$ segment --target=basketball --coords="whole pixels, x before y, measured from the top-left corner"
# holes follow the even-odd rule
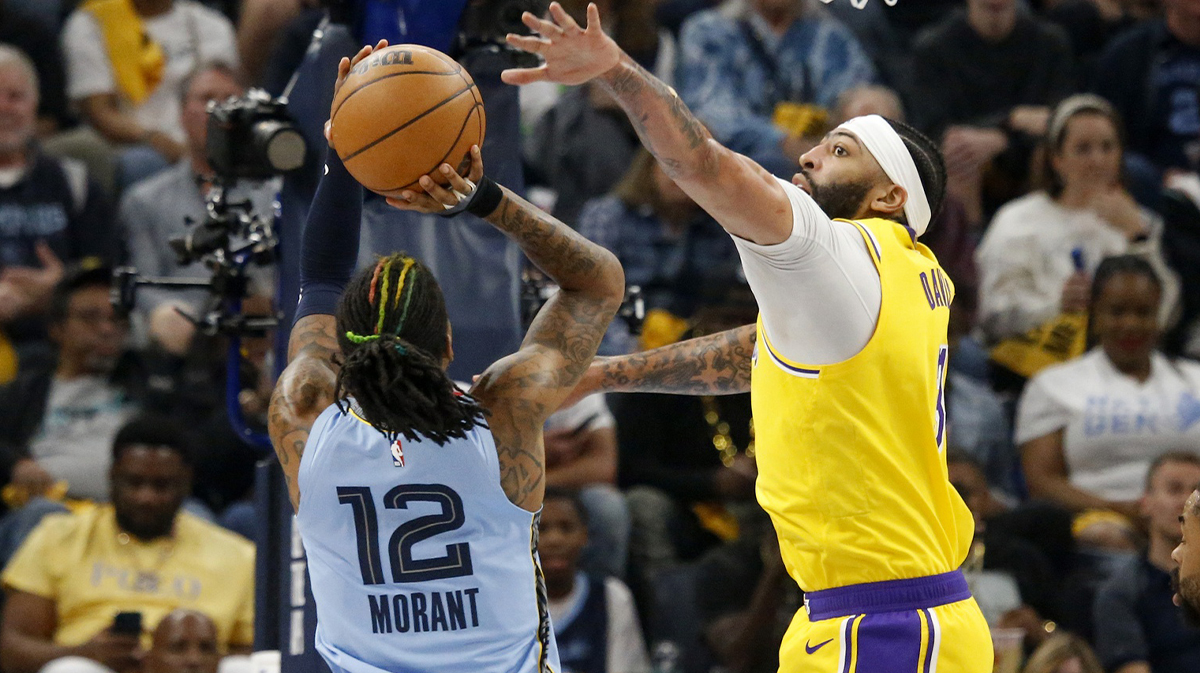
[[[418,188],[418,178],[434,171],[444,162],[458,167],[463,174],[470,163],[469,150],[472,145],[482,145],[485,133],[485,111],[479,91],[468,72],[458,63],[439,51],[421,45],[393,45],[373,53],[353,68],[334,99],[331,129],[332,142],[348,171],[367,188],[384,196],[398,196],[403,190]]]

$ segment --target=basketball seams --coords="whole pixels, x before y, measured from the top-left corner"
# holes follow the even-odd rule
[[[422,176],[430,174],[443,164],[450,156],[458,145],[472,116],[478,110],[482,110],[482,105],[477,102],[465,116],[460,130],[444,155],[431,169],[418,174]],[[418,183],[415,181],[406,185],[399,187],[381,190],[372,190],[382,193],[390,194],[411,188]]]
[[[478,121],[478,131],[479,143],[481,148],[485,138],[485,111],[480,91],[476,86],[472,92],[476,105],[468,115],[468,121],[471,114],[477,109],[479,110]],[[469,81],[467,77],[462,74],[461,68],[459,74],[465,83]]]
[[[398,133],[416,122],[457,99],[476,85],[472,84],[471,86],[459,90],[448,96],[441,101],[418,114],[394,129],[352,152],[348,153],[342,158],[344,162],[349,162],[357,156]]]
[[[341,156],[352,174],[375,192],[390,196],[419,184],[414,178],[434,172],[462,147],[482,143],[486,131],[485,112],[479,88],[463,65],[437,51],[414,45],[395,45],[399,47],[412,46],[417,57],[415,64],[393,63],[369,81],[350,82],[352,88],[336,101],[330,117],[345,117],[349,120],[338,134],[335,124],[335,139],[354,150]],[[392,189],[375,189],[371,184],[400,182],[395,178],[410,178],[409,185]],[[375,82],[385,82],[381,88],[375,88],[346,107],[346,102]],[[414,169],[433,160],[440,146],[444,153],[433,166],[418,174]],[[399,80],[395,78],[409,74],[437,75],[436,79]],[[399,150],[407,159],[398,164],[381,158]],[[449,144],[442,144],[449,138],[454,120],[460,121],[460,128]],[[457,75],[463,86],[458,86],[444,75]],[[465,149],[459,167],[470,158]],[[423,110],[406,120],[401,115],[411,115],[416,110]],[[472,128],[471,116],[476,114],[478,118]],[[366,80],[368,71],[359,76]]]
[[[406,75],[419,75],[450,76],[457,75],[461,76],[462,69],[460,65],[457,70],[452,72],[425,70],[417,71],[408,71],[384,74],[360,85],[351,91],[336,105],[331,114],[331,119],[336,117],[337,113],[346,102],[350,98],[360,91],[368,87],[373,84],[384,80]]]

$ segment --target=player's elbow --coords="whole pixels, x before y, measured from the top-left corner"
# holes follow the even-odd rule
[[[615,300],[618,304],[623,300],[625,292],[625,278],[623,268],[617,257],[609,250],[596,246],[601,249],[597,257],[597,265],[598,271],[594,291],[596,297],[608,300]]]

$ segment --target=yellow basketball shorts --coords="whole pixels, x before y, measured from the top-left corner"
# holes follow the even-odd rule
[[[994,663],[992,643],[987,623],[958,572],[938,576],[837,588],[807,595],[806,608],[798,611],[785,636],[780,651],[780,673],[972,673],[991,673]]]

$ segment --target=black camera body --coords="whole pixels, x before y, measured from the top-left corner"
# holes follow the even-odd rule
[[[275,264],[278,240],[274,227],[275,212],[259,213],[250,198],[235,198],[231,191],[243,181],[263,182],[303,166],[307,143],[287,111],[285,98],[272,98],[263,90],[251,89],[246,95],[208,104],[206,155],[213,172],[205,197],[206,213],[202,222],[187,220],[188,230],[168,241],[181,267],[200,261],[213,272],[209,279],[143,277],[134,268],[118,268],[113,296],[117,309],[127,314],[135,306],[137,289],[144,286],[185,290],[207,289],[211,295],[202,315],[186,315],[205,334],[255,335],[274,323],[275,318],[248,319],[234,309],[248,293],[247,269],[251,266],[265,267]]]
[[[306,145],[302,135],[291,119],[283,99],[274,99],[261,89],[253,89],[243,96],[209,104],[206,151],[208,162],[218,177],[227,180],[265,180],[299,168],[304,164]]]

